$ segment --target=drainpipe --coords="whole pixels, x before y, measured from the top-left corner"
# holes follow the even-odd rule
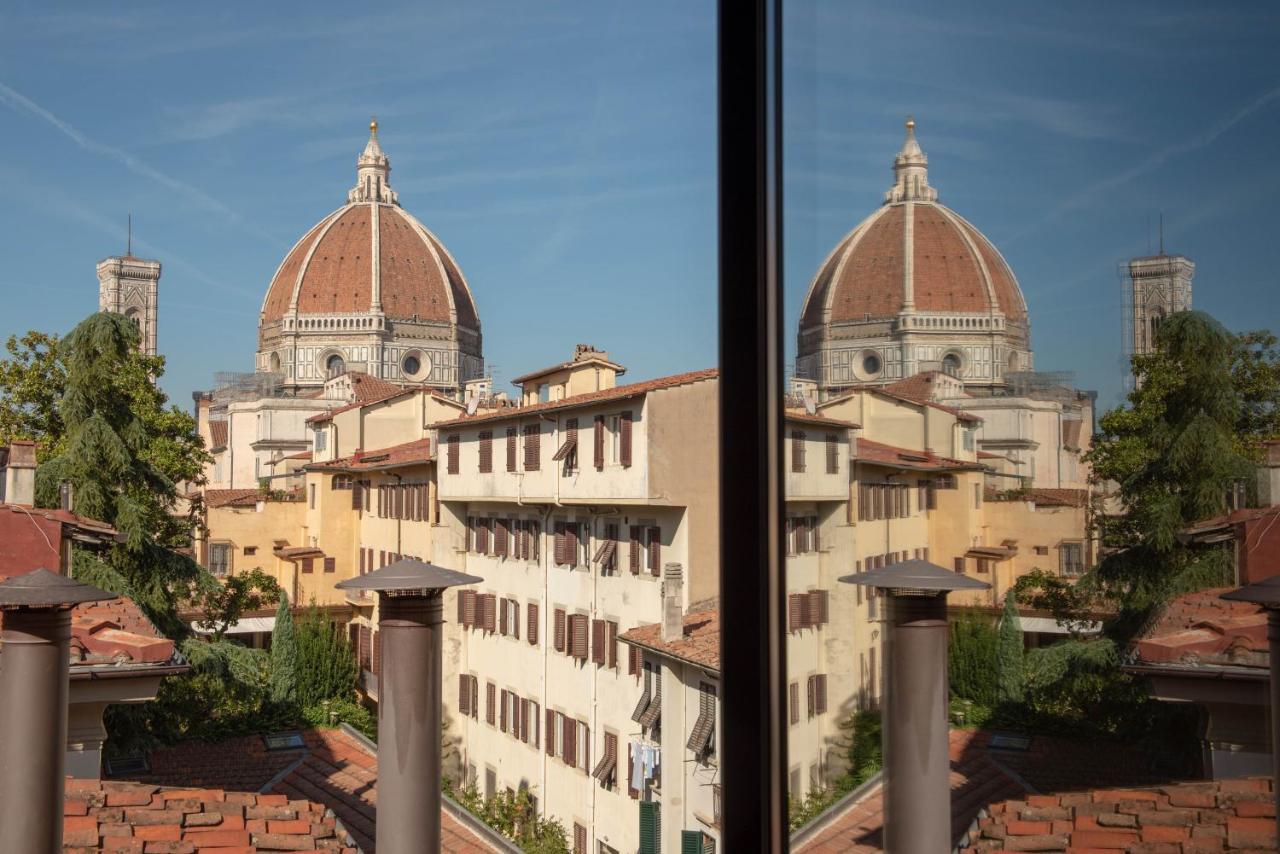
[[[478,583],[484,579],[415,560],[403,559],[373,572],[337,583],[336,588],[378,592],[379,598],[379,628],[381,640],[378,716],[378,806],[376,814],[376,844],[380,854],[415,854],[440,851],[441,763],[443,592],[448,587]]]
[[[62,850],[69,684],[70,609],[78,603],[116,599],[114,595],[42,568],[0,582],[0,611],[4,612],[0,674],[0,851],[54,854]]]
[[[986,589],[987,585],[922,560],[910,560],[884,568],[843,577],[839,581],[880,588],[889,597],[885,658],[886,692],[883,731],[885,770],[885,849],[888,854],[946,854],[952,850],[949,771],[947,647],[948,636],[946,598],[951,590]]]

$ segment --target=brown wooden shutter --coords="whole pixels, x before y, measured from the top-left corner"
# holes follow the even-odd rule
[[[554,747],[555,743],[555,712],[547,708],[545,715],[545,728],[544,732],[545,742],[545,750],[548,755],[554,755],[555,751]]]
[[[589,657],[588,638],[588,616],[580,614],[575,614],[570,618],[571,638],[571,656],[584,661]]]
[[[811,617],[813,624],[818,625],[829,623],[829,595],[827,590],[815,590],[809,594],[812,599],[810,610]]]
[[[489,632],[495,631],[496,623],[496,594],[484,594],[483,598],[484,612],[484,628]]]
[[[506,428],[506,471],[513,472],[517,471],[517,440],[518,430],[515,426]]]
[[[827,676],[824,674],[820,674],[814,677],[816,682],[815,692],[816,706],[816,714],[825,714],[827,710]]]
[[[538,471],[540,464],[540,426],[535,424],[524,427],[525,446],[524,451],[524,471]]]
[[[479,434],[479,471],[482,473],[492,473],[492,431],[484,431]]]
[[[799,631],[802,627],[801,594],[789,594],[788,599],[789,631],[794,632]]]
[[[628,645],[628,675],[639,675],[642,668],[642,652],[640,648],[632,645]]]
[[[580,551],[579,544],[579,535],[580,523],[576,522],[570,522],[565,525],[564,532],[564,551],[565,563],[572,568],[576,568]]]
[[[578,724],[576,720],[565,716],[563,720],[563,735],[562,756],[565,764],[571,767],[576,767],[577,751],[577,730]]]
[[[381,671],[381,662],[380,631],[376,630],[372,632],[372,671],[375,676],[379,675]]]
[[[511,636],[518,640],[520,636],[519,602],[512,598],[509,602],[509,606],[511,610],[510,625]]]
[[[527,612],[527,620],[528,624],[527,628],[528,642],[533,646],[538,646],[539,612],[539,606],[535,603],[529,603],[526,608]]]
[[[566,615],[564,609],[555,609],[554,614],[554,643],[553,648],[558,652],[565,652],[565,644],[566,626],[565,628]]]
[[[352,499],[351,506],[353,510],[360,510],[363,505],[363,486],[361,481],[358,480],[354,482],[352,490]]]
[[[464,716],[470,716],[470,689],[469,678],[466,674],[459,675],[459,693],[458,697],[459,709],[459,713]]]
[[[624,411],[620,414],[619,425],[619,457],[622,467],[630,467],[632,463],[632,411]]]
[[[605,422],[603,415],[595,415],[593,429],[594,437],[594,465],[597,470],[603,470],[604,464],[604,444]]]
[[[606,660],[605,653],[605,621],[598,619],[593,619],[591,627],[592,646],[591,655],[592,661],[599,666],[603,666]]]
[[[313,573],[313,558],[305,558],[301,560],[301,573]]]
[[[807,717],[812,718],[816,713],[816,676],[810,676],[807,681]]]
[[[507,690],[503,689],[500,693],[499,726],[500,731],[506,732],[508,728],[508,716],[509,694]]]
[[[609,620],[606,624],[605,648],[606,646],[605,666],[609,668],[617,668],[617,639],[618,623]]]
[[[649,567],[651,574],[656,577],[661,576],[661,529],[655,526],[648,529],[649,545]]]
[[[497,519],[495,523],[494,555],[503,558],[507,557],[508,553],[509,538],[508,527],[508,520],[504,519]]]
[[[791,470],[795,473],[803,473],[805,470],[805,434],[803,431],[793,430],[791,434],[792,442],[792,465]]]
[[[959,574],[963,574],[965,571],[965,557],[956,557],[954,560],[954,571]]]
[[[504,598],[502,601],[502,607],[499,616],[499,633],[504,636],[508,635],[509,630],[508,619],[509,614],[507,602],[509,601]]]
[[[332,573],[336,571],[336,558],[330,557],[324,558],[323,571],[326,573]]]
[[[800,718],[799,701],[798,683],[794,682],[789,684],[789,716],[790,724],[794,725],[798,723]]]
[[[447,439],[447,474],[458,474],[460,470],[459,464],[460,456],[460,436],[456,435],[450,435]]]
[[[554,561],[555,565],[560,566],[566,564],[566,522],[557,520],[554,524]]]
[[[486,710],[486,723],[494,726],[496,717],[496,697],[497,689],[494,683],[488,682],[486,688],[487,707]]]
[[[837,474],[839,471],[839,437],[835,434],[826,434],[826,452],[827,474]]]
[[[641,527],[633,525],[630,529],[630,570],[633,575],[638,575],[640,570],[641,558]]]

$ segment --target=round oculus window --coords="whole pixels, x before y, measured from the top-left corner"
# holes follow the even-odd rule
[[[326,362],[326,368],[330,376],[336,376],[345,372],[345,361],[341,355],[336,354],[329,356]]]
[[[421,362],[417,356],[411,355],[403,359],[402,367],[404,375],[415,376],[420,372],[421,366]]]
[[[949,353],[944,356],[942,363],[943,371],[952,376],[959,376],[961,370],[962,364],[960,356],[954,353]]]
[[[874,376],[880,374],[882,367],[882,362],[878,355],[872,353],[864,356],[862,364],[862,368],[865,374],[869,376]]]

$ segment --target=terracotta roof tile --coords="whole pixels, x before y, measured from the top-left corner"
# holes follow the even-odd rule
[[[826,417],[819,415],[811,415],[805,412],[789,410],[785,413],[785,420],[841,428],[858,428],[860,425],[850,421]]]
[[[1033,735],[1027,751],[1014,751],[990,747],[994,733],[980,730],[953,730],[950,734],[952,841],[962,841],[975,819],[1011,798],[1038,799],[1036,792],[1086,789],[1100,785],[1150,785],[1160,779],[1146,772],[1146,756],[1134,747],[1109,743],[1088,743]],[[883,787],[877,787],[844,808],[831,823],[792,850],[800,854],[823,854],[877,852],[883,850]],[[1064,850],[1064,846],[1026,850]]]
[[[719,610],[709,610],[687,614],[683,620],[682,639],[674,641],[662,641],[662,624],[650,624],[637,627],[618,636],[620,640],[652,651],[718,671],[720,664]]]
[[[352,456],[312,464],[307,467],[311,470],[367,471],[392,468],[429,462],[435,458],[431,439],[425,438],[384,448],[367,451],[359,451]]]
[[[73,664],[93,664],[130,662],[136,664],[159,664],[171,662],[174,651],[174,643],[163,635],[132,600],[123,597],[115,600],[80,604],[71,610]]]
[[[349,376],[355,403],[366,403],[380,401],[389,397],[396,396],[406,391],[404,387],[370,375],[362,372],[350,372]]]
[[[284,800],[272,795],[184,787],[168,789],[142,783],[72,780],[67,781],[64,804],[64,851],[169,851],[178,852],[233,851],[246,853],[319,850],[357,854],[350,835],[342,830],[325,806],[305,800]]]
[[[1045,488],[1029,488],[1008,493],[993,489],[984,490],[984,499],[993,501],[1008,500],[1029,501],[1044,507],[1087,507],[1089,500],[1089,491],[1085,489]],[[979,456],[984,458],[998,456],[990,454],[983,457],[984,452],[979,452]]]
[[[342,730],[303,730],[304,748],[268,752],[260,736],[248,736],[215,743],[186,742],[153,751],[150,758],[151,771],[134,779],[161,785],[212,787],[238,792],[255,792],[265,789],[285,803],[314,802],[332,810],[338,822],[366,854],[375,854],[374,835],[376,816],[377,757],[361,741]],[[489,854],[495,849],[457,820],[446,808],[441,815],[442,850],[462,854]]]
[[[978,463],[943,457],[928,451],[920,451],[893,446],[867,439],[859,438],[856,443],[855,459],[861,462],[886,465],[920,471],[950,471],[981,468]]]
[[[654,379],[569,397],[556,401],[543,402],[526,406],[505,407],[494,412],[481,412],[474,415],[438,422],[430,426],[440,428],[458,427],[476,423],[523,418],[535,414],[557,411],[643,395],[649,392],[717,378],[718,369],[703,369]]]
[[[254,506],[260,495],[260,489],[205,489],[204,494],[204,499],[207,507],[215,508],[229,506]]]
[[[966,853],[1040,850],[1162,852],[1255,851],[1276,850],[1274,800],[1271,781],[1263,777],[1179,784],[1147,789],[1103,790],[1074,794],[1041,796],[996,803],[982,816],[961,851]]]
[[[1134,649],[1139,662],[1146,664],[1175,664],[1183,666],[1226,665],[1264,669],[1268,667],[1267,618],[1261,607],[1248,603],[1222,600],[1219,595],[1233,588],[1219,588],[1194,592],[1177,597],[1166,606],[1153,626],[1134,642]]]

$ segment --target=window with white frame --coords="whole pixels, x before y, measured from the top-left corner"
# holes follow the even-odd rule
[[[225,577],[231,570],[232,553],[233,547],[230,543],[211,543],[209,547],[209,571],[216,577]]]

